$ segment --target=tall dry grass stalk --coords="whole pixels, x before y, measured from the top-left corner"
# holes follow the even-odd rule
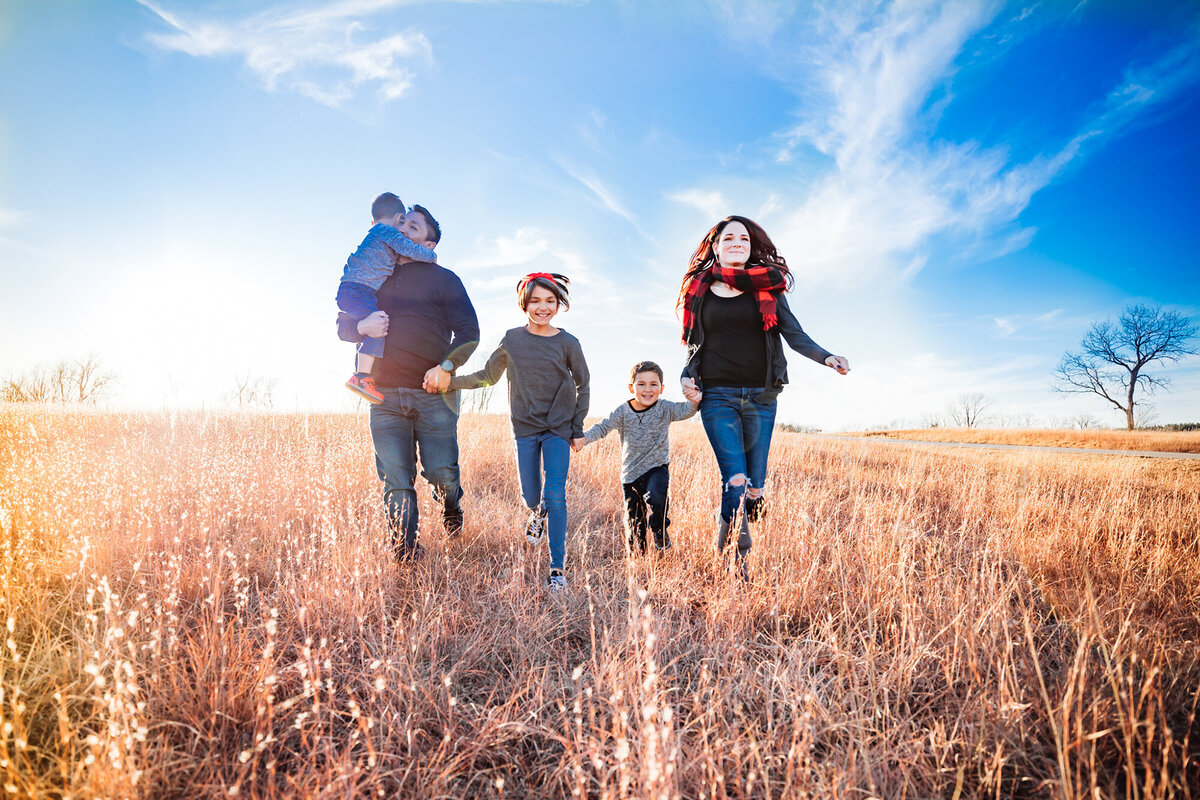
[[[133,797],[881,797],[1198,798],[1200,475],[1192,465],[1128,459],[905,449],[780,435],[773,449],[769,515],[755,530],[751,585],[740,584],[711,549],[716,467],[697,424],[676,425],[672,491],[675,547],[668,558],[626,560],[621,543],[617,443],[609,440],[576,456],[568,488],[570,596],[559,600],[542,589],[547,555],[526,548],[506,420],[465,418],[460,426],[468,527],[458,540],[445,539],[426,491],[421,497],[426,560],[399,568],[387,553],[369,438],[362,416],[255,414],[115,414],[9,407],[0,410],[0,625],[0,776],[10,796]]]
[[[926,441],[959,442],[1029,446],[1049,446],[1098,449],[1155,451],[1185,453],[1200,453],[1200,431],[1104,430],[1007,429],[953,428],[937,428],[878,431],[850,435]]]

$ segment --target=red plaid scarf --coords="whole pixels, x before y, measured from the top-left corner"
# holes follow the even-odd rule
[[[741,291],[755,293],[759,311],[763,321],[763,330],[769,330],[777,324],[777,295],[786,289],[786,275],[776,267],[757,265],[742,269],[727,268],[714,264],[693,276],[686,290],[683,305],[683,343],[691,343],[698,321],[699,304],[713,282],[719,281]]]

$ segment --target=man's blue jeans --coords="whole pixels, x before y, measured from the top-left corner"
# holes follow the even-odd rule
[[[750,486],[762,489],[765,482],[768,455],[776,412],[776,403],[773,396],[767,404],[759,404],[753,399],[763,394],[763,388],[708,387],[704,390],[699,409],[703,425],[717,461],[722,483],[721,517],[727,522],[731,520],[742,499],[747,485],[729,486],[730,479],[739,474],[747,476]]]
[[[463,493],[460,483],[457,434],[458,408],[458,391],[432,395],[421,389],[399,388],[381,388],[385,401],[370,408],[370,428],[375,452],[377,471],[384,484],[384,497],[391,543],[398,557],[406,557],[416,548],[418,536],[418,507],[414,485],[419,455],[422,476],[434,487],[448,509],[458,509]]]
[[[534,511],[543,508],[547,515],[551,569],[564,569],[567,516],[565,486],[570,462],[570,443],[551,432],[538,435],[516,438],[517,465],[522,497],[527,507]]]

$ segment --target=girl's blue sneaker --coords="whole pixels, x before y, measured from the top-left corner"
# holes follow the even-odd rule
[[[546,512],[540,508],[530,516],[525,533],[526,539],[529,544],[535,546],[539,545],[545,536],[547,529],[547,521]]]
[[[564,574],[561,570],[552,569],[546,583],[547,589],[554,594],[566,594],[568,590],[568,584]]]

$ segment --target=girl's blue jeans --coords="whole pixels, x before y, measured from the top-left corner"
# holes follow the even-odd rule
[[[567,516],[565,486],[570,462],[570,443],[551,432],[537,435],[516,438],[517,466],[523,501],[531,511],[544,510],[547,516],[551,569],[564,569]]]
[[[721,515],[724,520],[730,521],[741,502],[747,485],[762,489],[765,483],[768,455],[777,406],[774,396],[764,405],[753,400],[764,393],[761,387],[751,388],[709,387],[704,390],[699,407],[702,422],[717,461],[722,484]],[[748,484],[730,486],[729,479],[740,474],[748,478]]]

